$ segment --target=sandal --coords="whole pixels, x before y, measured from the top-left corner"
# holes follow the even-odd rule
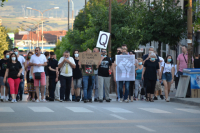
[[[146,102],[149,102],[149,97],[146,97]]]
[[[153,97],[152,99],[151,97],[150,102],[154,102]]]

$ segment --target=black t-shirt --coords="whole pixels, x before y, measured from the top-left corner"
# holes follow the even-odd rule
[[[17,77],[17,76],[19,72],[22,67],[19,61],[15,62],[17,63],[11,63],[9,62],[7,66],[7,69],[9,69],[8,78],[16,79],[20,77]]]
[[[157,80],[157,71],[159,68],[159,64],[157,60],[154,62],[150,62],[152,61],[149,60],[145,61],[144,67],[146,68],[146,70],[144,76],[145,79],[156,80]]]
[[[200,59],[194,59],[194,68],[200,68]]]
[[[8,58],[7,60],[3,59],[1,60],[0,61],[0,66],[1,68],[0,73],[0,77],[4,77],[5,75],[6,69],[9,62]]]
[[[48,62],[47,68],[48,68],[47,72],[48,71],[49,78],[56,78],[56,71],[52,71],[49,69],[49,65],[52,69],[56,69],[57,66],[58,68],[58,61],[54,59],[52,61],[51,58]]]
[[[109,77],[109,66],[113,65],[112,64],[112,63],[109,57],[107,57],[103,59],[98,69],[98,76],[107,77]]]
[[[78,79],[82,78],[82,73],[80,69],[78,64],[79,60],[74,59],[76,66],[75,70],[74,68],[73,71],[73,79]]]

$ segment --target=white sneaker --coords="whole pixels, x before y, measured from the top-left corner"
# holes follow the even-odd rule
[[[38,99],[34,102],[38,102],[36,103],[40,102]]]
[[[5,101],[8,102],[8,97],[6,97]]]
[[[32,102],[35,102],[35,98],[32,98]]]
[[[41,100],[41,102],[47,102],[46,99],[42,99],[44,100]]]
[[[14,103],[15,101],[16,100],[12,99],[11,103]]]
[[[125,100],[126,103],[129,103],[129,100]]]
[[[14,101],[15,102],[17,102],[15,98]]]
[[[123,99],[121,97],[119,102],[123,102]]]

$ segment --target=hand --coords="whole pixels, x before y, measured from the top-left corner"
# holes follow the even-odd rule
[[[19,73],[18,72],[17,77],[20,77],[21,74]]]
[[[81,66],[81,61],[80,62],[79,60],[78,65]]]
[[[38,64],[38,67],[42,66],[42,64]]]
[[[162,81],[160,78],[159,80],[160,84]]]
[[[55,82],[58,82],[58,78],[57,79],[56,77]]]
[[[142,80],[144,80],[144,77],[142,75]]]
[[[70,61],[66,58],[63,60],[67,63],[70,63]]]
[[[114,78],[114,82],[116,82],[116,78]]]
[[[21,79],[21,82],[23,82],[23,79]]]
[[[173,84],[174,80],[175,79],[172,79],[171,84]]]
[[[101,56],[101,61],[106,57],[102,56]]]
[[[6,84],[6,80],[5,77],[3,81],[4,83],[5,84]]]

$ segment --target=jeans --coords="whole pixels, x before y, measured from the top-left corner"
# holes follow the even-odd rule
[[[117,94],[118,100],[120,97],[119,86],[119,82],[121,81],[116,81],[117,85]]]
[[[58,81],[56,85],[55,95],[55,99],[60,99],[60,81]]]
[[[49,91],[48,89],[50,98],[54,99],[54,94],[57,82],[55,81],[55,77],[51,78],[50,76],[49,79]]]
[[[70,96],[70,92],[71,86],[72,77],[67,77],[60,75],[60,81],[61,85],[60,94],[60,100],[64,100],[64,96],[65,98],[65,100],[69,100]]]
[[[24,75],[21,76],[23,76],[23,80],[22,82],[20,78],[20,82],[18,92],[17,99],[21,98],[19,99],[22,100],[22,97],[24,89]]]
[[[84,100],[88,100],[92,99],[92,89],[94,85],[95,80],[95,76],[83,76],[83,86]],[[89,81],[90,80],[92,81]]]
[[[138,97],[139,90],[140,92],[142,91],[140,90],[139,89],[139,84],[142,88],[143,86],[143,81],[141,80],[136,79],[135,82],[135,98],[139,98]]]
[[[125,81],[125,91],[124,100],[127,100],[129,93],[129,87],[130,81]],[[123,81],[119,81],[119,88],[120,98],[124,97],[123,96]]]
[[[135,81],[130,81],[129,86],[129,97],[133,96],[133,91],[135,87]]]

